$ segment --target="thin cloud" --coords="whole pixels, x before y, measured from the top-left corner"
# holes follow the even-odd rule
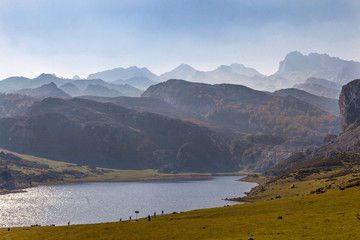
[[[196,67],[213,68],[218,65],[238,62],[257,69],[261,72],[269,74],[275,71],[280,60],[290,51],[297,50],[304,53],[313,52],[321,52],[347,59],[360,60],[360,54],[357,48],[360,37],[359,23],[360,9],[358,1],[343,0],[299,1],[271,0],[267,1],[253,0],[238,1],[234,0],[217,1],[213,0],[185,0],[175,1],[155,0],[151,1],[79,0],[50,1],[42,0],[18,0],[6,1],[2,0],[0,11],[0,48],[5,49],[0,59],[3,70],[0,77],[4,78],[14,73],[5,69],[18,69],[18,75],[32,75],[39,72],[59,71],[57,75],[71,76],[75,74],[95,72],[92,67],[97,63],[101,65],[106,62],[110,68],[120,66],[146,66],[158,73],[169,71],[171,67],[181,63],[187,63]],[[24,59],[32,59],[33,71],[16,64],[24,62]]]

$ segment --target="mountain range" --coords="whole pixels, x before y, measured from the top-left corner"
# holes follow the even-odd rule
[[[121,67],[103,71],[91,74],[89,74],[88,79],[102,79],[110,82],[120,80],[125,80],[136,77],[136,78],[143,77],[141,78],[146,78],[153,81],[157,81],[158,80],[158,76],[151,72],[146,68],[139,68],[135,66],[131,66],[133,67],[125,68],[121,68]]]
[[[222,84],[214,85],[188,82],[183,80],[168,80],[167,82],[158,84],[150,87],[141,96],[148,97],[157,98],[170,104],[177,108],[189,111],[197,114],[203,117],[211,123],[244,133],[253,134],[257,133],[282,135],[302,137],[317,139],[322,139],[323,135],[329,132],[335,133],[339,131],[337,127],[339,121],[335,116],[319,109],[308,103],[291,96],[275,96],[264,92],[251,89],[240,85]],[[330,100],[329,104],[334,103]]]
[[[151,167],[165,171],[190,171],[190,167],[181,166],[177,161],[180,145],[196,141],[190,139],[166,150],[167,162],[163,166],[154,158],[144,157],[154,155],[165,144],[156,142],[167,136],[162,127],[155,124],[165,118],[170,122],[180,126],[196,126],[206,130],[210,136],[215,136],[210,142],[223,147],[218,156],[232,162],[232,168],[239,167],[250,170],[264,170],[285,159],[295,152],[313,148],[320,142],[327,133],[338,134],[340,122],[337,116],[305,101],[320,98],[305,92],[280,96],[251,89],[240,85],[222,84],[214,85],[188,82],[183,80],[170,80],[151,87],[140,97],[114,97],[84,96],[87,100],[74,99],[62,100],[40,97],[32,98],[28,97],[18,98],[22,95],[2,94],[4,106],[3,117],[8,117],[0,122],[3,139],[0,146],[17,151],[55,159],[89,165],[93,164],[85,145],[79,146],[74,142],[88,142],[92,139],[91,148],[95,148],[95,141],[104,141],[94,154],[98,159],[103,159],[99,166],[132,168]],[[112,116],[125,111],[134,114],[134,119],[144,118],[136,127],[130,122],[125,123],[123,119]],[[202,166],[191,170],[202,171],[214,171],[218,169],[228,169],[223,161],[219,165],[206,168]],[[116,147],[129,154],[117,165],[114,159]],[[125,151],[121,146],[123,141],[134,146]],[[133,157],[139,162],[147,160],[147,164],[137,165],[132,162]],[[177,141],[177,134],[173,133],[172,139],[168,136],[167,142]],[[116,133],[123,137],[124,130],[129,138],[115,139]],[[151,138],[143,129],[153,128]],[[155,119],[150,127],[146,121],[149,117]],[[328,100],[331,105],[334,100],[322,98],[325,107]],[[207,154],[200,151],[197,161]],[[114,149],[110,151],[106,145],[110,144]],[[108,139],[117,142],[111,145]],[[168,128],[179,128],[170,124]],[[303,100],[296,98],[304,95]],[[140,139],[131,139],[136,135]],[[136,151],[129,151],[136,146]],[[57,87],[53,82],[52,87]],[[112,130],[115,135],[111,135]]]
[[[360,63],[353,61],[346,61],[339,58],[331,57],[326,54],[311,53],[308,55],[303,55],[299,52],[290,52],[280,64],[277,72],[269,77],[268,81],[276,88],[287,88],[297,84],[304,83],[307,79],[312,77],[316,78],[325,79],[329,81],[343,85],[360,76]]]
[[[48,84],[45,84],[37,88],[25,89],[19,90],[14,93],[36,97],[51,97],[66,98],[71,96],[64,91],[58,88],[56,84],[52,82]]]
[[[162,74],[158,76],[152,73],[146,68],[138,68],[134,66],[129,68],[118,68],[97,73],[91,74],[87,78],[100,78],[109,81],[114,81],[119,80],[123,83],[133,84],[130,78],[141,78],[143,82],[147,78],[147,88],[155,82],[162,82],[171,79],[182,79],[193,82],[207,83],[212,84],[227,83],[239,85],[244,85],[251,88],[259,90],[273,91],[285,88],[289,88],[293,87],[303,89],[298,85],[306,83],[307,79],[312,78],[322,79],[326,81],[316,81],[310,80],[311,83],[319,85],[322,87],[338,89],[337,84],[341,86],[354,79],[360,76],[360,62],[349,61],[334,57],[324,54],[312,53],[305,55],[295,51],[286,55],[283,61],[280,62],[278,71],[268,77],[260,73],[255,69],[247,67],[241,64],[236,63],[229,65],[223,65],[211,71],[200,71],[186,64],[182,64],[171,71]],[[338,94],[330,95],[321,95],[332,98],[337,98]],[[132,85],[145,91],[145,84],[141,86]],[[331,88],[328,83],[334,83]],[[314,90],[312,94],[318,94]]]
[[[59,78],[51,74],[42,74],[36,78],[32,79],[21,77],[11,77],[0,81],[0,92],[7,93],[18,93],[32,96],[55,97],[74,97],[84,95],[88,95],[107,96],[111,97],[118,96],[140,96],[142,91],[128,84],[122,84],[110,83],[100,79],[78,80]]]
[[[212,71],[200,71],[186,64],[182,64],[171,71],[162,74],[158,76],[152,73],[146,68],[139,68],[135,67],[125,68],[117,68],[97,73],[90,74],[87,78],[100,78],[109,81],[115,81],[119,83],[126,83],[143,90],[154,84],[172,79],[182,79],[193,82],[206,83],[212,84],[227,83],[239,85],[244,85],[253,89],[271,91],[287,88],[298,88],[302,90],[309,91],[313,94],[333,98],[337,98],[340,92],[339,87],[360,76],[360,62],[348,61],[325,54],[312,53],[305,55],[295,51],[290,53],[285,56],[284,60],[280,62],[277,72],[269,76],[259,73],[256,69],[247,67],[241,64],[223,65]],[[135,79],[141,79],[141,83],[136,83]],[[323,79],[320,81],[313,79]]]
[[[111,168],[130,169],[146,169],[151,168],[166,172],[174,170],[179,171],[195,171],[199,172],[226,171],[236,171],[238,167],[233,160],[228,149],[221,139],[213,132],[205,128],[193,124],[151,113],[132,110],[110,103],[102,103],[84,99],[75,98],[67,100],[52,98],[47,98],[32,105],[25,116],[0,119],[0,130],[1,134],[0,141],[1,146],[15,151],[58,160],[93,166],[99,166]]]
[[[294,85],[294,88],[300,89],[316,95],[335,99],[338,99],[341,91],[342,85],[337,83],[322,79],[311,77],[306,80],[305,83],[297,84]]]
[[[182,64],[171,71],[162,74],[158,76],[147,69],[134,66],[126,68],[121,67],[90,74],[87,79],[79,79],[79,77],[72,79],[59,78],[51,74],[43,74],[34,79],[30,79],[23,77],[11,77],[0,81],[0,92],[7,93],[12,93],[20,90],[37,88],[41,86],[52,82],[72,97],[92,94],[93,95],[106,97],[123,96],[138,96],[149,87],[158,83],[172,79],[182,79],[193,82],[215,84],[226,83],[246,86],[254,89],[268,91],[274,91],[286,88],[296,88],[309,92],[313,94],[330,98],[337,98],[340,92],[341,86],[354,79],[360,76],[360,62],[341,60],[343,59],[331,57],[326,54],[311,53],[308,55],[304,55],[299,52],[291,52],[285,56],[284,60],[280,62],[277,72],[269,76],[262,75],[255,69],[247,67],[241,64],[222,65],[211,71],[203,71],[197,70],[186,64]],[[79,90],[66,84],[74,84]],[[89,92],[86,92],[89,85],[94,85],[90,87]],[[98,92],[95,87],[99,88]]]
[[[306,102],[323,110],[334,114],[338,114],[340,113],[337,99],[329,98],[315,95],[303,90],[298,89],[294,88],[291,88],[287,89],[283,89],[273,92],[272,95],[277,96],[292,96],[305,102]]]
[[[352,81],[343,87],[339,99],[339,104],[342,121],[342,131],[340,135],[327,135],[324,140],[324,143],[311,151],[300,152],[271,168],[266,173],[270,175],[278,175],[287,174],[298,171],[302,169],[310,169],[315,167],[348,166],[357,165],[360,163],[360,159],[358,154],[360,151],[360,142],[359,138],[360,130],[360,79]]]
[[[0,81],[0,101],[0,147],[28,154],[93,166],[129,169],[153,168],[163,172],[180,171],[197,171],[201,172],[230,171],[241,169],[263,171],[283,162],[293,164],[291,156],[298,152],[311,152],[315,157],[318,144],[331,142],[341,131],[340,111],[337,98],[341,91],[342,82],[347,82],[349,78],[358,74],[356,67],[358,63],[330,57],[324,54],[310,54],[306,57],[296,51],[287,55],[280,65],[278,72],[271,76],[265,76],[253,69],[240,64],[224,65],[212,71],[199,71],[184,63],[170,72],[157,76],[145,68],[118,68],[90,75],[87,79],[63,79],[50,74],[43,74],[36,78],[13,77]],[[276,91],[259,91],[248,86],[256,86],[263,89],[275,89],[280,86],[290,86]],[[345,101],[343,95],[353,100],[357,92],[340,95],[340,105]],[[358,108],[355,99],[353,105],[349,104],[349,109]],[[167,79],[173,76],[185,79]],[[295,157],[296,161],[303,159]],[[342,109],[341,116],[345,116]]]

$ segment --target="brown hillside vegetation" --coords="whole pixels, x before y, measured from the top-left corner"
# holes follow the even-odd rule
[[[272,134],[316,139],[320,142],[326,133],[338,133],[340,121],[338,117],[323,111],[307,103],[293,97],[285,96],[287,97],[273,96],[264,92],[258,91],[239,85],[223,84],[213,85],[198,83],[192,83],[181,80],[169,80],[166,82],[152,86],[143,93],[143,96],[158,98],[178,108],[188,110],[203,116],[211,123],[246,133],[253,133]]]
[[[341,114],[343,127],[343,132],[338,137],[332,136],[328,136],[327,141],[322,145],[312,151],[309,151],[297,154],[270,169],[268,173],[275,175],[277,175],[305,168],[327,166],[350,166],[360,163],[359,153],[360,151],[360,124],[359,120],[360,112],[359,92],[360,86],[360,80],[354,80],[343,87],[339,100]]]
[[[81,99],[64,100],[52,98],[47,98],[31,107],[28,116],[0,119],[0,143],[2,147],[19,152],[52,159],[86,165],[123,169],[157,169],[167,172],[175,170],[189,172],[237,171],[238,167],[232,158],[227,146],[218,135],[206,128],[200,127],[194,124],[146,112],[139,112],[109,103],[102,103]]]
[[[28,109],[35,102],[40,100],[38,99],[27,96],[16,94],[0,94],[0,117],[13,117],[13,116],[25,114]]]

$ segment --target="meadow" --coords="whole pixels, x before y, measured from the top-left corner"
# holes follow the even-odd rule
[[[318,171],[312,171],[300,178],[294,174],[281,178],[266,185],[267,189],[247,198],[253,203],[249,203],[210,209],[204,209],[180,213],[175,213],[151,217],[151,222],[146,218],[135,221],[128,221],[83,225],[57,226],[25,227],[6,229],[0,229],[0,239],[7,239],[235,239],[247,239],[252,238],[256,240],[282,239],[286,240],[293,239],[360,239],[360,188],[355,184],[358,180],[358,175],[340,168],[335,168]],[[248,181],[256,181],[263,182],[266,180],[261,176],[255,177],[249,176]],[[291,189],[290,184],[294,184],[296,186]],[[324,191],[315,191],[321,187]],[[343,184],[340,189],[338,184]],[[278,194],[281,198],[275,198]]]

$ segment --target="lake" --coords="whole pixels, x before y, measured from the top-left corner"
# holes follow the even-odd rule
[[[127,220],[146,216],[155,214],[178,212],[237,204],[236,202],[226,201],[221,199],[242,196],[244,192],[248,191],[257,184],[237,181],[241,176],[219,176],[208,180],[165,180],[130,182],[107,182],[83,183],[43,186],[26,189],[27,192],[4,195],[0,196],[0,227],[28,226],[37,224],[42,225],[67,225],[69,221],[73,224],[82,224],[119,221],[120,219]],[[136,217],[135,211],[139,211]]]

